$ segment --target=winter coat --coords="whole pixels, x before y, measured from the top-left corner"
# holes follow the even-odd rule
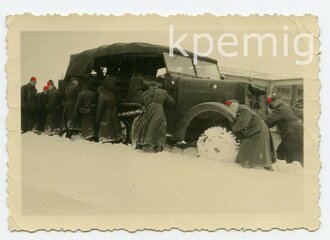
[[[29,83],[21,87],[21,130],[24,132],[31,130],[37,125],[37,119],[38,103],[37,92],[36,88],[31,84]]]
[[[244,167],[248,168],[263,167],[269,167],[275,159],[274,155],[271,151],[272,147],[271,146],[270,134],[268,129],[262,118],[258,115],[252,110],[245,106],[241,105],[237,115],[235,124],[232,126],[232,130],[241,134],[242,138],[240,142],[239,149],[236,161]]]
[[[303,126],[294,111],[290,106],[283,102],[275,109],[272,112],[265,120],[265,122],[269,128],[270,128],[276,125],[277,126],[282,140],[277,150],[277,158],[285,160],[289,163],[293,161],[299,161],[303,166]]]
[[[84,89],[78,94],[74,112],[75,119],[79,119],[79,115],[80,116],[81,122],[81,133],[83,138],[86,139],[90,139],[96,136],[95,131],[95,116],[96,112],[97,94],[93,91],[86,89]],[[89,109],[90,113],[82,113],[81,109],[84,108]]]
[[[42,92],[40,93],[38,93],[38,130],[42,132],[45,131],[47,115],[46,105],[48,104],[48,99],[49,97],[47,92],[46,94]]]
[[[113,94],[107,91],[106,91],[101,95],[99,96],[98,100],[98,104],[96,116],[96,122],[99,127],[99,142],[112,142],[121,140],[123,136],[116,108],[116,102],[115,98]]]
[[[116,85],[118,80],[114,77],[116,76],[108,75],[104,78],[102,85],[108,92],[115,93],[116,91]]]
[[[21,106],[22,110],[36,110],[38,107],[38,103],[37,92],[36,87],[29,83],[21,87]]]
[[[46,127],[46,133],[50,134],[50,135],[54,134],[58,132],[60,127],[60,111],[59,113],[60,107],[60,100],[58,90],[55,88],[51,89],[53,90],[48,90],[48,94],[49,98],[48,97],[48,102],[45,107],[47,112]]]
[[[74,115],[74,111],[77,98],[79,90],[79,86],[77,85],[71,84],[66,88],[65,93],[65,102],[63,111],[62,116],[62,120],[64,127],[66,127],[69,129],[73,129],[74,127],[73,121]]]
[[[167,122],[164,110],[164,105],[173,106],[175,103],[174,99],[164,90],[156,87],[150,87],[150,89],[141,94],[144,100],[145,106],[145,111],[139,118],[134,121],[133,126],[133,132],[132,134],[133,140],[137,145],[144,146],[148,145],[153,147],[158,146],[164,146],[166,139],[166,132]]]
[[[143,100],[141,96],[140,91],[142,91],[143,87],[143,79],[140,77],[132,77],[129,81],[129,87],[127,97],[128,102],[137,103],[143,103]]]

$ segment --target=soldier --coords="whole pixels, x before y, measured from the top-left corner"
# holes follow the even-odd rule
[[[121,128],[120,123],[116,109],[116,101],[114,95],[110,92],[106,90],[103,86],[99,86],[97,90],[99,94],[97,111],[96,118],[96,123],[99,128],[99,142],[105,143],[108,142],[117,143],[115,142],[120,142],[123,137]]]
[[[54,86],[56,88],[54,84],[54,81],[50,79],[49,81],[48,79],[47,86],[53,85],[51,86]]]
[[[60,118],[59,116],[60,102],[58,90],[51,83],[48,87],[49,100],[47,105],[46,106],[47,113],[46,126],[46,133],[49,135],[54,135],[59,134],[60,130]]]
[[[37,91],[35,86],[36,86],[37,79],[35,77],[31,77],[30,82],[25,85],[21,87],[21,129],[22,133],[33,130],[36,126],[37,121],[36,120],[36,116],[38,108]]]
[[[45,131],[47,115],[46,105],[48,104],[48,86],[44,86],[43,91],[40,93],[38,93],[39,108],[38,115],[38,129],[39,133],[43,132]]]
[[[175,105],[175,100],[163,89],[159,89],[157,82],[152,82],[148,90],[141,94],[144,100],[145,106],[145,112],[134,122],[133,131],[132,137],[136,144],[136,149],[142,148],[147,149],[151,147],[155,152],[162,151],[165,145],[166,137],[167,120],[165,114],[164,109],[164,105],[167,105],[169,107]]]
[[[81,120],[81,125],[82,137],[87,140],[94,140],[96,139],[95,128],[95,124],[94,119],[95,121],[96,108],[97,98],[97,94],[89,89],[86,83],[82,85],[81,90],[78,94],[74,112],[74,116],[75,120],[79,118],[79,115]]]
[[[72,78],[70,83],[66,89],[65,90],[65,100],[64,109],[62,115],[62,122],[63,126],[62,127],[62,131],[67,131],[67,135],[66,136],[70,138],[72,134],[72,133],[76,128],[74,121],[74,110],[79,90],[79,86],[78,84],[79,82],[77,78]]]
[[[272,150],[269,131],[263,119],[252,110],[244,105],[240,105],[237,101],[231,100],[226,102],[226,105],[228,105],[235,119],[235,123],[233,124],[232,129],[234,132],[239,133],[242,137],[239,148],[238,154],[236,160],[239,164],[246,168],[251,168],[262,167],[267,170],[272,171],[271,163],[275,161],[275,158],[271,151]]]
[[[105,89],[113,94],[115,93],[116,89],[117,80],[114,75],[107,74],[103,81],[102,85],[104,88]]]
[[[289,164],[293,161],[299,161],[303,166],[303,127],[299,120],[294,111],[290,106],[277,96],[273,96],[269,105],[273,110],[271,114],[266,118],[265,122],[269,128],[277,125],[281,138],[281,142],[277,149],[277,153],[278,159],[286,160]]]
[[[101,84],[100,79],[104,78],[102,77],[104,76],[101,76],[93,69],[90,73],[88,80],[88,88],[93,91],[95,92],[97,91],[97,87]]]
[[[142,91],[143,82],[143,78],[139,77],[132,77],[129,81],[129,85],[127,97],[128,102],[139,103],[143,103],[143,99],[141,98],[141,94],[138,92]]]

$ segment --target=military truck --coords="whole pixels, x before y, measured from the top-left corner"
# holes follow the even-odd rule
[[[126,142],[130,142],[130,133],[133,120],[139,115],[143,103],[130,97],[136,82],[144,83],[150,81],[155,81],[175,99],[176,103],[174,107],[166,109],[166,114],[168,122],[167,132],[169,141],[174,142],[194,142],[207,129],[214,126],[219,126],[229,129],[233,118],[224,102],[234,99],[250,107],[261,115],[265,115],[267,111],[266,89],[249,83],[227,81],[222,78],[216,60],[208,57],[198,57],[198,64],[194,64],[192,52],[186,51],[189,56],[184,56],[178,49],[174,49],[174,55],[169,55],[169,47],[145,43],[134,42],[132,43],[117,43],[96,48],[72,55],[64,79],[59,81],[59,90],[61,94],[72,77],[77,77],[83,82],[89,82],[91,86],[95,88],[102,83],[106,75],[111,74],[116,80],[116,92],[117,106]]]

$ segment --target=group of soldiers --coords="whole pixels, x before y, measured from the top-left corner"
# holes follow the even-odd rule
[[[66,134],[67,137],[71,138],[73,134],[79,133],[85,139],[105,143],[107,142],[116,143],[123,141],[123,134],[116,107],[116,103],[115,92],[117,79],[111,75],[107,75],[103,80],[101,85],[96,87],[88,82],[84,83],[78,78],[71,78],[68,85],[65,89],[64,101],[62,101],[58,91],[51,79],[47,84],[41,93],[37,93],[36,87],[37,79],[32,77],[29,83],[21,87],[21,107],[22,133],[33,131],[39,134],[43,132],[49,135],[61,135]],[[158,82],[150,81],[142,88],[143,82],[137,84],[131,84],[130,90],[135,91],[134,95],[139,95],[141,100],[141,104],[144,105],[144,111],[133,124],[132,140],[135,144],[137,149],[151,149],[156,152],[162,151],[165,145],[167,121],[164,110],[164,105],[173,106],[175,103],[174,99],[164,90],[160,88]]]
[[[36,86],[37,79],[33,76],[28,84],[21,87],[21,104],[22,133],[32,130],[37,133],[44,132],[49,135],[65,135],[70,138],[74,134],[80,132],[83,139],[107,143],[105,142],[117,143],[122,141],[123,135],[116,107],[115,93],[117,80],[113,77],[107,75],[100,86],[93,88],[87,83],[83,83],[77,78],[71,78],[69,84],[65,89],[64,105],[61,103],[61,99],[53,81],[49,80],[41,93],[37,93]],[[303,125],[294,109],[278,97],[274,96],[267,102],[272,111],[264,120],[251,109],[233,100],[227,101],[226,103],[233,115],[232,130],[242,137],[238,155],[236,161],[246,167],[264,167],[269,170],[276,158],[286,160],[287,162],[298,161],[303,165]],[[141,115],[137,117],[132,126],[132,140],[137,149],[152,148],[155,152],[162,151],[165,145],[167,121],[164,110],[165,105],[169,107],[176,105],[174,99],[163,89],[159,88],[157,82],[151,81],[146,89],[139,88],[138,94],[143,100],[144,110]],[[269,128],[277,126],[282,141],[275,152]]]
[[[36,87],[37,79],[33,76],[27,84],[21,87],[21,129],[22,133],[29,131],[33,131],[39,134],[43,132],[49,135],[61,135],[66,134],[67,137],[71,137],[75,132],[81,132],[83,139],[104,142],[120,142],[123,136],[120,125],[119,119],[116,110],[116,102],[112,90],[112,78],[106,78],[103,86],[99,86],[96,91],[91,90],[88,84],[79,85],[79,78],[71,78],[69,84],[65,90],[65,101],[63,102],[52,80],[49,80],[42,92],[37,93]],[[107,90],[104,85],[109,88]]]
[[[52,132],[59,131],[59,127],[58,129],[54,127],[57,122],[52,120],[56,116],[59,109],[58,98],[58,92],[52,80],[48,81],[46,86],[44,86],[43,91],[39,93],[37,92],[36,87],[37,80],[35,77],[31,77],[29,83],[21,87],[21,129],[22,133],[29,131],[33,131],[37,133],[46,132],[50,134]]]
[[[272,164],[278,159],[284,160],[289,163],[296,161],[300,162],[303,167],[304,165],[304,158],[303,147],[304,143],[303,136],[303,127],[302,122],[297,113],[292,107],[283,100],[277,96],[273,96],[267,100],[269,107],[273,111],[264,119],[249,108],[244,105],[239,104],[236,100],[230,100],[225,102],[233,116],[234,120],[232,124],[232,131],[239,135],[241,139],[237,158],[236,157],[236,162],[247,168],[263,167],[267,170],[272,171]],[[276,127],[281,139],[281,143],[277,147],[276,151],[269,128]]]

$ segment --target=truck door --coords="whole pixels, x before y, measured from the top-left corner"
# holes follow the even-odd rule
[[[250,84],[248,87],[248,92],[246,96],[247,97],[246,100],[247,105],[256,112],[262,117],[266,117],[267,111],[268,111],[267,106],[267,102],[266,87],[259,86],[254,84]]]
[[[191,58],[177,55],[171,56],[167,53],[164,53],[164,60],[166,65],[167,71],[170,77],[171,78],[166,80],[169,81],[175,86],[176,113],[182,113],[191,107],[203,102],[217,101],[217,90],[218,86],[216,80],[211,80],[207,78],[197,78],[196,71]]]
[[[177,80],[177,111],[184,111],[200,103],[207,102],[217,102],[218,97],[217,90],[218,87],[217,82],[206,79],[203,79],[191,77],[179,77]]]

